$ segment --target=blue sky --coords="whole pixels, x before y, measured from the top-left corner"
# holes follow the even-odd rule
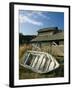
[[[60,29],[64,29],[64,13],[62,12],[55,12],[41,11],[37,11],[23,10],[19,10],[19,32],[25,35],[37,35],[37,31],[42,28],[54,27],[58,27]]]

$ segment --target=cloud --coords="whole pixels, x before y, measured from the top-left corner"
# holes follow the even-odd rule
[[[44,12],[38,12],[38,15],[44,18],[49,19],[51,18],[49,17],[47,17],[47,16],[42,13]]]
[[[40,17],[46,19],[47,20],[48,19],[49,21],[50,17],[45,15],[45,12],[41,11],[25,11],[24,15],[27,16],[31,17],[36,18]]]
[[[42,22],[32,19],[28,16],[20,15],[20,23],[27,23],[25,22],[30,23],[34,25],[41,26],[44,24]]]
[[[44,12],[38,11],[34,11],[30,13],[27,13],[28,16],[32,16],[37,18],[38,17],[44,18],[49,20],[51,18],[47,16],[46,16]]]
[[[45,12],[39,11],[22,11],[20,14],[19,19],[20,17],[20,23],[29,23],[34,25],[41,26],[43,25],[42,19],[44,18],[44,20],[49,20],[51,18],[47,16],[46,16]],[[40,17],[41,19],[42,20],[39,19]]]

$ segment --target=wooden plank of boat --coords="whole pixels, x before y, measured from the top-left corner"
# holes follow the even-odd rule
[[[28,51],[26,52],[26,56],[27,57],[23,58],[24,63],[20,64],[24,67],[30,69],[35,72],[40,73],[47,73],[53,70],[54,70],[59,67],[59,64],[53,56],[49,54],[44,52],[32,51]]]

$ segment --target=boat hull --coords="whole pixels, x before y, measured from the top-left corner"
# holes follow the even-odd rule
[[[47,73],[54,70],[60,66],[56,59],[51,55],[49,53],[34,51],[28,51],[23,55],[25,56],[21,59],[23,59],[23,63],[19,64],[22,66],[33,71],[37,73]]]

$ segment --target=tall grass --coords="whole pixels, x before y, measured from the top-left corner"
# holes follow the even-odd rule
[[[22,44],[24,45],[20,45],[19,50],[19,59],[22,57],[27,50],[31,50],[32,48],[33,47],[29,44]]]

